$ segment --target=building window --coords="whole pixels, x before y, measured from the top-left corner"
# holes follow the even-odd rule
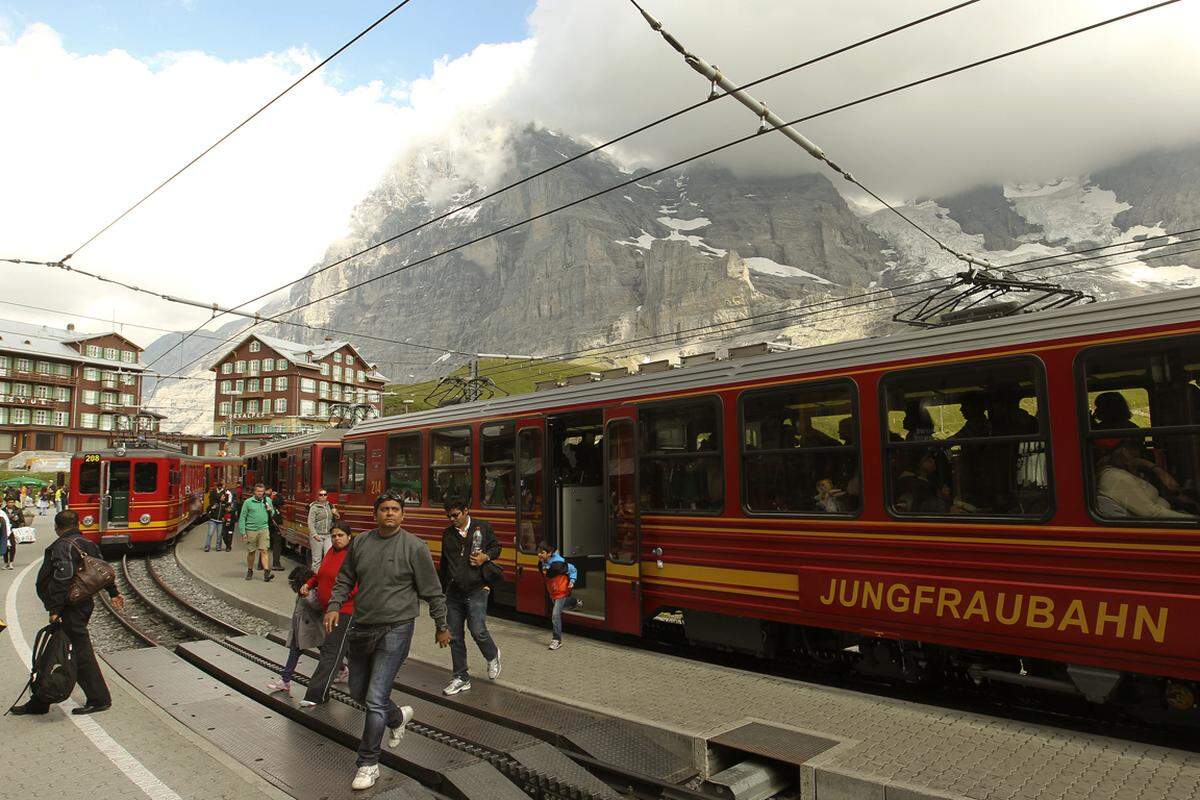
[[[114,430],[114,416],[110,414],[102,414],[100,417],[100,430],[110,431]]]
[[[37,409],[33,411],[33,423],[37,425],[48,425],[50,418],[50,411],[43,409]]]
[[[258,378],[252,378],[246,380],[246,391],[250,393],[257,393],[260,389],[260,382]]]
[[[241,415],[244,413],[245,401],[241,400],[235,400],[234,403],[234,415]]]
[[[64,387],[55,387],[54,395],[56,400],[62,402],[69,402],[71,399],[71,389]]]
[[[286,391],[288,387],[288,378],[285,376],[281,376],[276,379],[275,383],[276,387],[276,391]]]
[[[342,357],[341,353],[335,352],[333,355],[334,362],[340,364],[342,361]]]
[[[137,355],[135,351],[125,350],[121,352],[121,361],[124,363],[136,363]]]
[[[43,361],[36,361],[36,373],[43,375],[48,375],[52,373],[53,366],[51,363]]]
[[[100,380],[101,374],[97,368],[91,367],[84,367],[83,372],[83,377],[85,381],[96,382]]]
[[[343,468],[341,486],[341,492],[361,492],[365,489],[366,475],[366,443],[346,443],[343,448],[342,457]]]
[[[1083,361],[1081,396],[1086,396],[1087,407],[1079,411],[1086,419],[1086,482],[1091,507],[1096,517],[1121,523],[1152,520],[1154,524],[1183,523],[1193,528],[1200,513],[1194,490],[1200,473],[1200,392],[1196,382],[1200,377],[1200,336],[1131,345],[1097,348],[1086,352]]]
[[[222,380],[220,383],[220,392],[223,394],[229,394],[232,388],[232,382],[229,380]]]
[[[72,377],[72,367],[68,364],[57,364],[56,373],[61,377]]]
[[[109,371],[103,371],[101,377],[101,385],[105,388],[116,388],[118,384],[118,377],[117,373]]]
[[[99,392],[95,390],[84,389],[82,392],[82,402],[86,405],[96,405],[99,401]]]
[[[319,397],[328,399],[329,395],[329,383],[325,381],[321,381],[318,387],[318,391]]]
[[[262,392],[269,393],[273,391],[272,386],[273,382],[273,378],[267,377],[262,379]]]
[[[302,400],[300,402],[300,415],[303,417],[310,417],[316,415],[316,405],[314,401],[310,400]]]
[[[245,379],[237,379],[234,383],[234,393],[239,394],[243,393],[245,389]]]
[[[120,354],[118,349],[113,347],[104,347],[104,359],[111,361],[118,361],[120,358]]]
[[[221,373],[225,375],[232,374],[233,370],[233,364],[229,362],[221,364]]]
[[[323,418],[327,418],[329,415],[329,406],[328,402],[322,401],[318,403],[318,415]]]
[[[11,361],[9,356],[4,355],[0,355],[0,371],[7,373],[11,366]]]
[[[328,377],[330,374],[330,364],[327,362],[322,362],[320,365],[320,374],[324,377]]]
[[[639,413],[640,440],[640,481],[644,510],[666,512],[702,511],[717,512],[723,507],[723,477],[719,418],[721,404],[715,398],[647,408]],[[581,464],[599,461],[599,445],[585,438],[577,445],[576,460]]]
[[[469,503],[471,494],[471,428],[455,428],[430,432],[431,463],[430,470],[430,498],[433,503],[440,503],[451,496]]]
[[[235,362],[234,371],[238,374],[243,374],[245,371],[246,362],[243,360],[236,360]]]
[[[132,373],[125,372],[121,374],[121,381],[122,385],[126,385],[131,386],[136,384],[137,376]]]
[[[30,410],[26,408],[12,408],[10,415],[10,420],[11,424],[28,424],[30,420]]]
[[[345,362],[347,366],[354,366],[355,360],[352,355],[347,354],[345,358]]]
[[[222,401],[219,405],[219,414],[226,416],[230,413],[231,405],[230,401]]]
[[[69,416],[68,412],[62,411],[55,411],[53,414],[52,424],[60,427],[66,427],[69,422]]]
[[[94,413],[81,413],[80,422],[82,428],[96,429],[98,426],[98,415]]]
[[[341,385],[336,383],[331,385],[331,399],[335,401],[342,401],[342,390]]]
[[[798,386],[748,393],[741,398],[742,442],[742,496],[746,509],[750,512],[812,514],[812,515],[857,513],[862,503],[853,384],[839,383],[811,386]]]
[[[10,410],[8,407],[4,407],[0,406],[0,424],[10,424]]]
[[[248,374],[252,376],[256,376],[260,374],[261,368],[261,362],[256,359],[247,361],[247,366]]]
[[[123,406],[134,406],[134,398],[133,394],[129,393],[122,393],[120,396],[121,400],[120,401]]]
[[[102,350],[100,346],[96,345],[86,345],[86,355],[90,358],[100,358],[102,355]]]
[[[286,371],[288,368],[288,360],[280,358],[276,360],[276,371]]]
[[[257,416],[259,409],[259,402],[257,399],[253,399],[246,402],[246,413],[250,416]]]
[[[481,506],[505,508],[512,507],[514,503],[515,459],[515,429],[511,423],[484,424],[480,428],[481,452]]]
[[[361,383],[365,382],[365,373],[361,370],[357,370],[357,382]]]
[[[262,370],[265,372],[273,371],[275,368],[275,362],[273,358],[266,358],[262,360]]]
[[[274,402],[274,409],[276,414],[284,414],[287,410],[287,402],[286,398],[277,398]]]
[[[28,373],[33,371],[33,363],[30,359],[18,358],[16,361],[16,371]]]
[[[12,386],[12,395],[18,397],[31,397],[31,384],[15,383]]]
[[[1024,359],[961,364],[939,369],[915,369],[883,378],[881,394],[886,410],[885,470],[887,481],[886,497],[890,510],[895,514],[938,516],[1040,517],[1050,513],[1052,502],[1049,480],[1048,443],[1042,413],[1042,375],[1036,361]]]
[[[33,388],[33,397],[40,399],[49,399],[50,395],[50,387],[43,385],[35,385]]]
[[[309,393],[316,393],[316,383],[314,379],[310,378],[301,378],[300,387],[302,392]]]
[[[249,347],[249,352],[256,353],[261,351],[261,343],[257,340],[251,340]]]

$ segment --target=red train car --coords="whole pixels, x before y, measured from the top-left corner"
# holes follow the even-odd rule
[[[205,492],[220,481],[231,484],[237,481],[241,463],[237,457],[195,456],[155,446],[141,448],[131,447],[79,453],[72,457],[70,480],[70,507],[78,513],[82,533],[107,551],[115,549],[148,549],[164,545],[193,523],[205,509]]]
[[[780,353],[765,353],[360,423],[344,438],[340,487],[343,506],[358,525],[369,525],[371,497],[390,486],[411,497],[405,523],[438,553],[444,495],[467,495],[475,514],[491,521],[502,544],[507,593],[496,598],[528,613],[547,613],[534,551],[540,538],[553,542],[579,567],[583,610],[568,617],[577,624],[640,635],[650,618],[679,620],[692,641],[755,653],[843,663],[867,673],[922,680],[939,673],[973,681],[1031,685],[1181,713],[1193,707],[1200,673],[1200,640],[1190,629],[1200,607],[1200,291],[1186,291]]]
[[[284,532],[286,544],[304,555],[309,549],[307,522],[308,507],[322,487],[328,491],[330,503],[338,504],[342,439],[346,431],[341,429],[329,429],[268,443],[247,452],[243,484],[243,497],[250,497],[255,484],[261,482],[267,487],[275,489],[283,499]],[[354,530],[363,530],[361,523]]]

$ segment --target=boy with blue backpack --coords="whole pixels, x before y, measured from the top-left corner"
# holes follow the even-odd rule
[[[553,602],[552,617],[553,635],[548,649],[557,651],[562,645],[562,614],[564,610],[576,610],[582,607],[582,602],[571,594],[578,575],[576,567],[567,562],[549,542],[543,541],[538,544],[538,557],[545,580],[547,591]]]

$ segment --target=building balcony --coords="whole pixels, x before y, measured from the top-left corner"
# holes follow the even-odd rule
[[[74,386],[76,382],[76,378],[72,376],[64,376],[47,374],[31,370],[19,370],[13,367],[8,369],[0,368],[0,377],[25,382],[49,385]]]

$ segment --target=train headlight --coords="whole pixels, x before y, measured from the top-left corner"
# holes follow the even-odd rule
[[[151,521],[151,516],[148,514],[143,514],[139,517],[139,521],[142,525],[147,524]]]
[[[94,523],[94,518],[89,515],[84,517],[82,521],[84,526],[92,526]]]

